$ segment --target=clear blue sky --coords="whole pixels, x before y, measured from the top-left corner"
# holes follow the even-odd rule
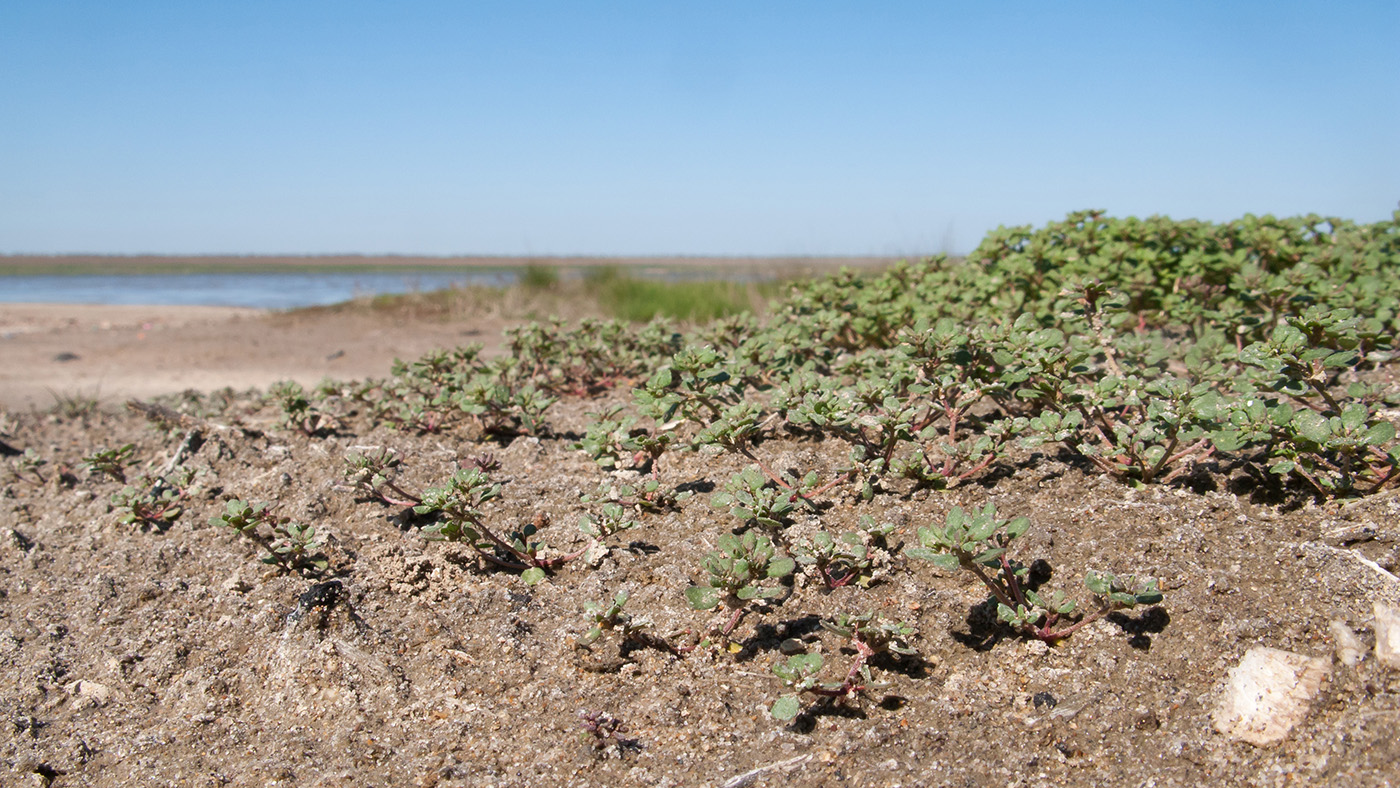
[[[11,0],[0,5],[0,253],[895,254],[968,250],[996,224],[1044,223],[1079,208],[1224,220],[1250,213],[1318,213],[1371,222],[1389,216],[1400,199],[1400,2],[704,2],[308,2],[297,0],[218,2]]]

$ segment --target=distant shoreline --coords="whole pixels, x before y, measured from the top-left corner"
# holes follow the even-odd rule
[[[319,270],[366,271],[393,271],[419,269],[515,269],[532,266],[567,268],[614,266],[630,268],[745,268],[769,271],[807,271],[879,267],[910,258],[870,256],[615,256],[427,256],[403,255],[121,255],[67,254],[63,255],[0,255],[0,275],[32,275],[215,272],[255,272]]]

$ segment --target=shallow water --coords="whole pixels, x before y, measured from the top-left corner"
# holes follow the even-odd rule
[[[364,296],[434,290],[463,285],[508,286],[519,281],[519,269],[480,269],[449,271],[272,272],[32,275],[0,276],[0,303],[75,303],[117,305],[200,305],[284,309],[337,303]]]

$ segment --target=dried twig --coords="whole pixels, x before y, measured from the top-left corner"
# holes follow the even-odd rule
[[[781,769],[785,769],[803,764],[811,759],[811,755],[807,754],[757,768],[732,778],[723,783],[721,788],[747,788],[759,777],[767,772]]]

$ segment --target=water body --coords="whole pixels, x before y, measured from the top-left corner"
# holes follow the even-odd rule
[[[20,275],[0,276],[0,303],[73,303],[115,305],[177,305],[232,306],[272,309],[283,309],[339,303],[363,296],[436,290],[465,285],[508,286],[519,281],[519,269],[488,269],[445,271],[439,269],[418,271],[238,272],[225,273]]]
[[[509,287],[520,282],[523,267],[501,268],[341,271],[166,273],[0,275],[0,303],[70,303],[112,305],[176,305],[248,307],[266,309],[285,309],[332,304],[374,295],[433,291],[459,286]],[[746,282],[774,279],[776,273],[749,269],[700,266],[646,267],[623,269],[624,275],[676,282],[719,279]],[[557,268],[560,278],[576,279],[586,275],[579,268]]]

